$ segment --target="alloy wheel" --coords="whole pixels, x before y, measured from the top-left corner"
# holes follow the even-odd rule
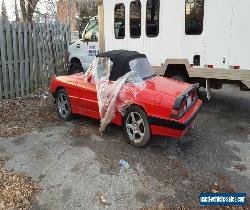
[[[127,117],[126,122],[126,129],[129,137],[131,141],[134,141],[136,143],[140,143],[142,141],[145,134],[145,130],[144,121],[142,117],[139,113],[135,112],[131,112]]]
[[[66,118],[69,113],[70,109],[69,111],[69,105],[67,97],[65,93],[61,93],[58,97],[58,110],[61,116],[61,117]]]

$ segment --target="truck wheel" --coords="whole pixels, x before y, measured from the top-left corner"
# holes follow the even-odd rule
[[[130,106],[126,111],[126,115],[125,113],[123,124],[125,133],[128,139],[128,142],[133,145],[137,147],[144,147],[149,141],[151,137],[151,131],[149,123],[147,117],[145,113],[142,109],[137,106]]]
[[[72,62],[69,67],[68,75],[71,75],[77,73],[84,72],[84,70],[81,64],[81,63]]]
[[[185,76],[181,75],[174,75],[170,77],[172,78],[170,79],[179,80],[177,81],[187,82],[187,80]]]

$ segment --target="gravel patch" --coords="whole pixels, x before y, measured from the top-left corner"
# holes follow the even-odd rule
[[[38,184],[37,183],[33,181],[31,177],[15,173],[11,171],[6,171],[8,170],[4,169],[5,159],[0,157],[0,209],[2,210],[13,209],[31,209],[31,204],[39,190]]]
[[[0,102],[0,137],[11,137],[21,135],[25,133],[29,132],[35,128],[44,127],[58,123],[58,118],[56,114],[52,96],[47,89],[40,89],[33,93],[22,98],[6,100]]]

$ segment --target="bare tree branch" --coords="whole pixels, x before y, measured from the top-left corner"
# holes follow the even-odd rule
[[[20,0],[21,14],[22,12],[23,21],[26,22],[32,22],[33,17],[35,10],[36,7],[39,0]]]
[[[21,10],[23,21],[27,21],[27,14],[25,4],[25,0],[20,0],[20,4]]]

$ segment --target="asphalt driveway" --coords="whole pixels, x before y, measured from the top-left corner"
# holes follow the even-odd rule
[[[26,134],[9,138],[0,138],[0,156],[7,157],[6,168],[21,173],[29,175],[40,184],[41,190],[33,204],[33,209],[137,209],[155,206],[162,204],[168,207],[177,207],[183,205],[192,209],[197,207],[199,193],[204,191],[221,192],[246,192],[250,195],[250,92],[241,92],[233,88],[225,87],[223,91],[215,91],[214,96],[210,102],[205,102],[201,112],[197,117],[195,129],[188,132],[187,136],[182,139],[181,143],[175,140],[161,137],[154,137],[151,143],[146,148],[138,149],[128,144],[120,128],[110,125],[102,136],[98,131],[99,121],[77,116],[70,122],[64,122],[60,121],[54,125],[37,128]],[[127,170],[120,170],[119,159],[126,159],[131,167]]]

